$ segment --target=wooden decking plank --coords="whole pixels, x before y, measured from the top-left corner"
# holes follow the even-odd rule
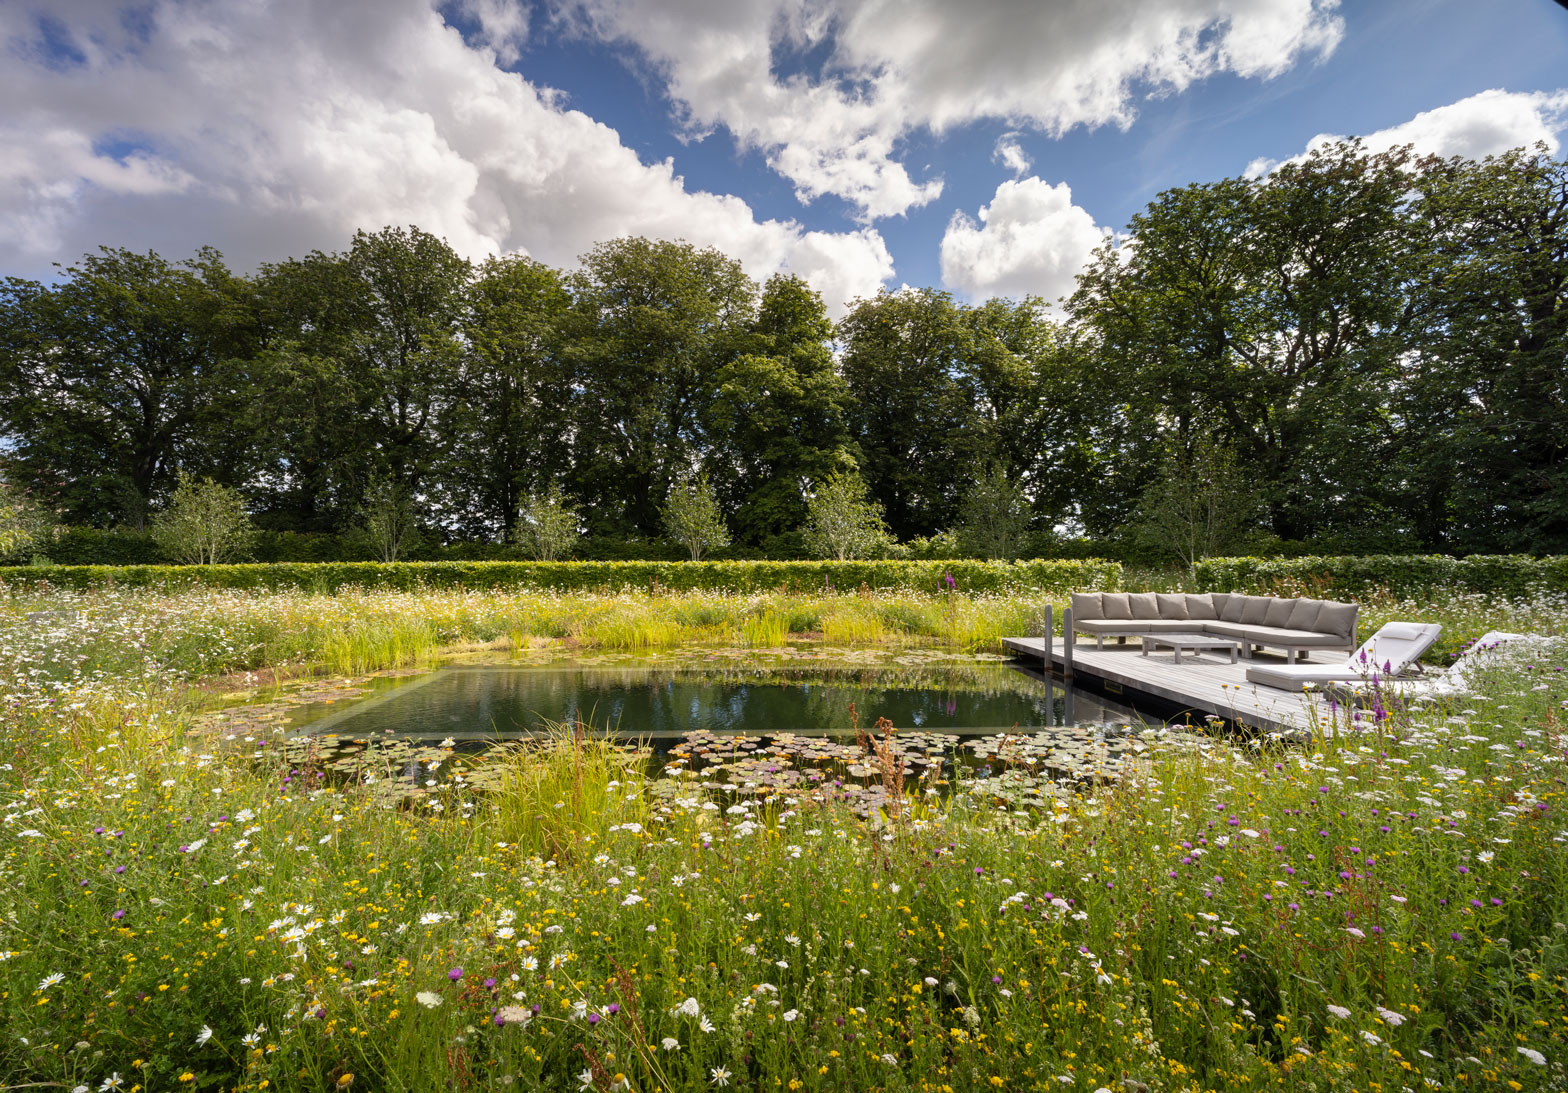
[[[1275,663],[1274,658],[1240,659],[1235,665],[1213,653],[1198,656],[1185,652],[1179,665],[1168,650],[1141,656],[1140,645],[1130,642],[1125,645],[1108,645],[1103,651],[1090,644],[1075,644],[1073,657],[1075,673],[1119,686],[1124,696],[1147,695],[1189,708],[1204,716],[1217,716],[1266,732],[1301,733],[1315,722],[1325,723],[1329,720],[1326,702],[1317,694],[1291,692],[1247,682],[1245,672],[1254,663]],[[1007,638],[1003,644],[1016,653],[1043,661],[1045,651],[1043,638]],[[1064,666],[1064,652],[1059,638],[1052,642],[1052,667],[1060,671]]]

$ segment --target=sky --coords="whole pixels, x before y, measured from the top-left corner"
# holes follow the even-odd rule
[[[1093,250],[1166,188],[1242,175],[1258,176],[1328,138],[1359,136],[1373,149],[1411,142],[1420,152],[1478,157],[1541,141],[1559,156],[1568,127],[1568,7],[1547,0],[767,0],[25,0],[0,0],[0,275],[45,279],[102,245],[183,258],[210,244],[240,271],[314,250],[344,251],[356,230],[414,223],[469,257],[521,253],[565,269],[599,242],[630,234],[722,249],[759,281],[780,270],[806,277],[838,316],[852,300],[905,285],[939,287],[975,303],[993,296],[1061,298]]]

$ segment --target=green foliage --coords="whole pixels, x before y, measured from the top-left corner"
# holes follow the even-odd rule
[[[1010,560],[1018,555],[1028,530],[1029,516],[1026,499],[1018,482],[1008,479],[1001,467],[995,467],[974,481],[965,497],[961,510],[958,538],[967,553],[986,559]]]
[[[1213,558],[1199,561],[1193,569],[1198,591],[1277,591],[1301,594],[1361,597],[1381,592],[1401,598],[1427,598],[1444,593],[1462,591],[1492,596],[1521,597],[1545,591],[1568,592],[1568,557],[1492,556],[1476,555],[1460,558],[1435,555],[1374,556],[1370,557],[1304,557],[1287,559]]]
[[[47,561],[46,554],[50,549],[58,531],[52,514],[32,498],[0,480],[0,561],[13,562],[31,560],[37,562]]]
[[[547,494],[531,497],[523,508],[512,539],[526,552],[540,561],[551,562],[566,558],[580,538],[580,517],[576,510],[566,504],[557,487],[553,487]]]
[[[678,481],[671,489],[661,510],[661,516],[666,534],[673,540],[688,548],[692,562],[698,562],[705,551],[729,545],[730,537],[713,488],[704,474]]]
[[[1133,536],[1155,551],[1174,553],[1189,570],[1201,559],[1235,551],[1258,537],[1259,525],[1266,512],[1249,476],[1238,466],[1233,452],[1214,440],[1213,435],[1204,429],[1185,452],[1172,445],[1163,463],[1161,472],[1142,497]]]
[[[84,590],[103,587],[182,589],[188,588],[332,591],[350,587],[410,590],[420,588],[602,590],[629,588],[742,592],[884,589],[942,590],[944,576],[951,573],[961,590],[979,593],[1011,591],[1057,592],[1119,586],[1122,568],[1118,563],[1090,560],[997,562],[955,561],[871,560],[867,561],[546,562],[479,561],[455,562],[236,564],[210,566],[80,566],[0,567],[0,581],[27,584],[42,582],[62,588]]]
[[[396,562],[400,554],[407,554],[419,541],[418,518],[412,493],[403,483],[378,472],[371,476],[361,514],[361,530],[373,553],[384,562]]]
[[[217,565],[246,552],[254,530],[245,511],[243,499],[238,492],[206,478],[195,480],[181,471],[168,508],[153,519],[151,536],[167,555],[191,565]]]
[[[852,470],[833,474],[820,484],[807,502],[806,523],[802,531],[803,544],[814,554],[842,561],[877,554],[886,548],[889,538],[881,506],[868,498],[866,485],[857,472]]]

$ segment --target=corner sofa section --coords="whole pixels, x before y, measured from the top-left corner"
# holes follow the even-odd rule
[[[1198,633],[1230,638],[1240,643],[1243,656],[1250,658],[1255,647],[1279,648],[1285,651],[1287,663],[1297,660],[1302,653],[1318,650],[1355,650],[1358,604],[1302,597],[1288,598],[1220,593],[1183,594],[1171,593],[1088,592],[1071,594],[1073,638],[1079,633],[1094,636],[1101,647],[1106,636],[1126,637],[1146,633]]]

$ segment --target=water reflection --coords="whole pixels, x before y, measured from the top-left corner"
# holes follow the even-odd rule
[[[454,665],[417,677],[377,681],[363,698],[353,702],[302,706],[289,719],[290,730],[344,737],[393,734],[411,740],[512,738],[533,735],[548,722],[579,722],[650,740],[673,739],[689,732],[822,735],[847,734],[885,718],[901,730],[971,734],[1032,731],[1042,728],[1137,723],[1138,714],[1097,697],[1078,693],[1027,669],[995,662],[924,665],[743,667],[735,665],[663,667],[654,665],[521,667]]]

